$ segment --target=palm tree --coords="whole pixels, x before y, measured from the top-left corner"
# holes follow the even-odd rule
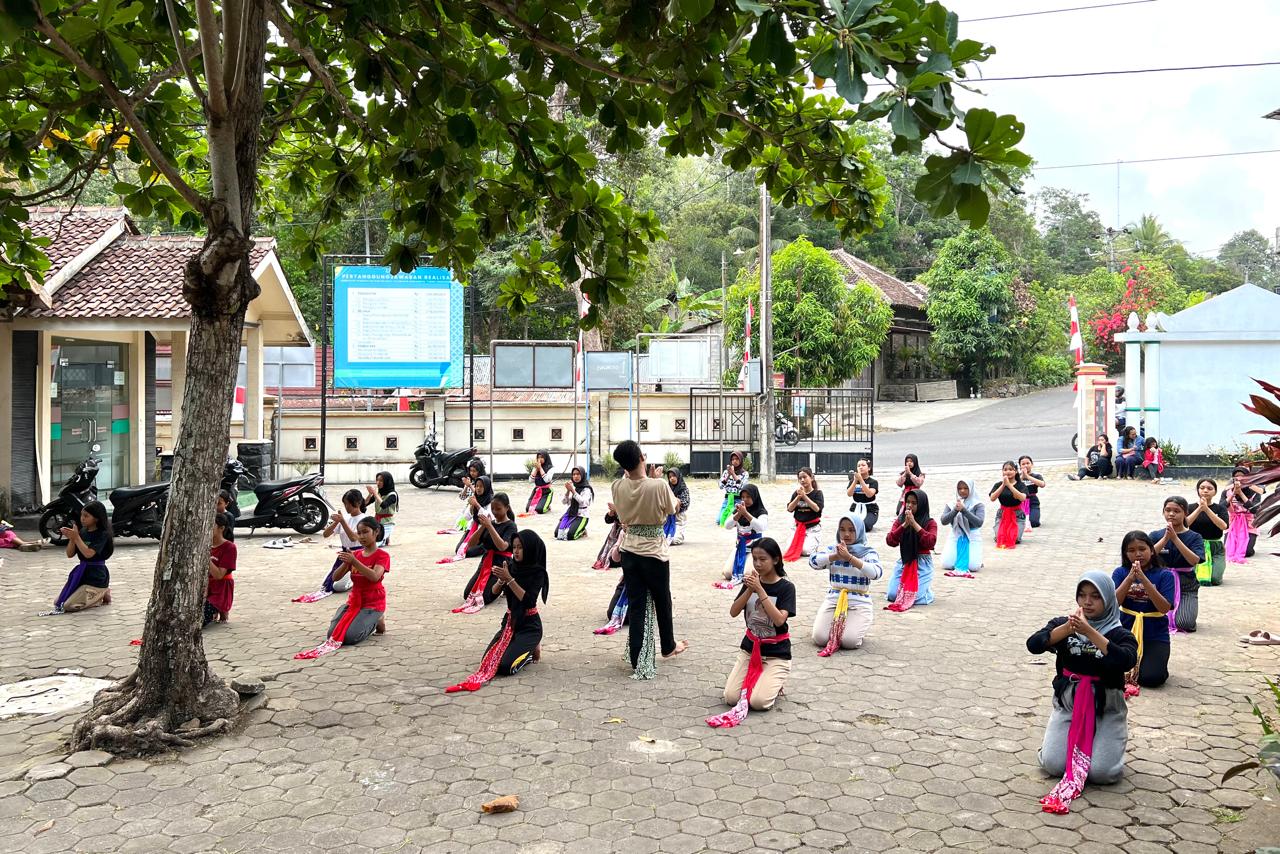
[[[667,280],[671,290],[664,296],[654,300],[643,308],[647,316],[661,315],[660,322],[655,326],[651,321],[645,324],[644,331],[664,333],[677,331],[690,322],[704,322],[720,316],[722,294],[719,288],[701,293],[695,292],[689,278],[678,278],[673,264]]]
[[[1144,213],[1136,223],[1130,223],[1127,229],[1133,249],[1139,253],[1149,255],[1160,255],[1179,243],[1167,231],[1154,215]]]

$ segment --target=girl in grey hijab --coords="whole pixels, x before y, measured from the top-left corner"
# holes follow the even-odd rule
[[[948,537],[943,549],[940,564],[948,576],[972,578],[972,573],[983,566],[982,545],[980,530],[985,520],[985,508],[980,496],[976,493],[974,481],[970,479],[957,482],[957,496],[955,502],[945,508],[940,517],[940,525],[949,526]]]

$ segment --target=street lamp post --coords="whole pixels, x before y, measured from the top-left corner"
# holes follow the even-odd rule
[[[768,189],[762,182],[760,205],[760,231],[761,323],[760,329],[762,378],[761,387],[763,396],[762,415],[762,461],[760,469],[763,478],[767,483],[776,480],[776,464],[774,448],[775,402],[772,385],[773,364],[772,295],[771,233],[770,199]]]

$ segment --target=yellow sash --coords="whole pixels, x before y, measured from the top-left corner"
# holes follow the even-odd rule
[[[840,591],[833,618],[833,622],[843,617],[847,614],[848,606],[848,589],[840,589]]]
[[[1143,654],[1143,629],[1145,622],[1144,618],[1165,618],[1168,612],[1139,612],[1122,607],[1120,610],[1124,613],[1129,614],[1135,617],[1132,633],[1133,633],[1137,642],[1137,659],[1140,664]]]

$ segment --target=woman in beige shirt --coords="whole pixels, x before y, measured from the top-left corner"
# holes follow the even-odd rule
[[[674,639],[667,541],[662,528],[666,518],[676,510],[678,502],[661,472],[654,478],[645,477],[645,458],[637,442],[626,439],[614,449],[613,456],[626,474],[612,484],[612,502],[623,531],[620,543],[622,570],[629,601],[633,606],[629,623],[629,656],[637,679],[652,679],[656,674],[654,636],[655,622],[663,659],[672,658],[687,649],[687,641]]]

